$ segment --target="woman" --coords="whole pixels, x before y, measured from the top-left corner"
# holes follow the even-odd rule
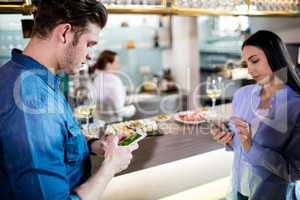
[[[125,107],[126,90],[122,82],[119,77],[115,74],[118,69],[118,58],[117,53],[109,50],[104,50],[100,55],[97,62],[94,66],[94,70],[95,76],[94,75],[93,85],[96,92],[95,96],[97,104],[97,117],[104,121],[109,123],[113,122],[122,121],[123,117],[130,117],[134,115],[135,111],[135,106],[129,106]]]
[[[296,182],[300,177],[300,96],[299,87],[296,81],[296,76],[292,73],[294,68],[286,48],[282,41],[276,34],[269,31],[258,31],[247,39],[243,44],[242,49],[242,55],[243,63],[248,69],[249,73],[258,84],[243,87],[236,92],[233,99],[232,108],[232,116],[230,124],[231,132],[225,132],[215,128],[212,132],[216,140],[226,145],[227,149],[234,150],[234,157],[232,183],[232,199],[269,200],[282,200],[286,199],[291,200],[297,199],[295,189]]]

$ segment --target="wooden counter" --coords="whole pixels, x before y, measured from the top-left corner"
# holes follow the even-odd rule
[[[169,126],[172,126],[169,131],[174,131],[173,133],[169,133],[165,135],[157,136],[149,136],[143,140],[139,144],[139,149],[133,153],[133,159],[128,169],[122,172],[121,174],[127,173],[147,168],[177,160],[203,153],[211,151],[217,149],[224,147],[212,140],[211,136],[205,132],[205,128],[198,126],[185,126],[179,125],[174,123]],[[101,158],[93,156],[92,158],[93,166],[94,168],[98,168],[102,162]]]
[[[207,123],[200,125],[186,125],[178,123],[174,121],[169,121],[171,122],[165,124],[162,128],[161,131],[164,135],[154,136],[148,136],[143,140],[139,142],[139,149],[133,153],[133,159],[128,169],[120,173],[123,174],[159,165],[173,161],[204,153],[214,150],[218,149],[223,148],[223,145],[219,144],[213,140],[209,132],[209,124]],[[217,108],[217,112],[222,114],[221,119],[227,119],[230,114],[231,106],[229,103],[228,105],[218,106]],[[92,156],[93,169],[97,169],[101,164],[102,160],[103,159],[95,156]]]

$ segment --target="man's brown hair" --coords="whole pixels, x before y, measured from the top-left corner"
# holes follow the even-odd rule
[[[82,33],[85,31],[88,24],[89,23],[97,24],[100,28],[104,27],[107,21],[107,11],[103,4],[99,1],[95,0],[41,0],[38,7],[34,20],[33,35],[42,38],[46,38],[53,29],[60,24],[67,23],[71,24],[72,28],[74,29],[75,35],[75,44]]]

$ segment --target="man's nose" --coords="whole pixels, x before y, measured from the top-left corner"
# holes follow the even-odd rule
[[[86,60],[91,60],[92,58],[90,54],[88,53],[86,56]]]

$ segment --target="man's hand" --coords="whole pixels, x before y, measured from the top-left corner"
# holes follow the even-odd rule
[[[97,155],[98,156],[104,156],[105,153],[104,148],[103,142],[105,142],[101,139],[95,141],[93,141],[91,145],[91,151]]]
[[[105,159],[102,165],[108,165],[109,167],[113,172],[114,173],[118,173],[126,169],[129,165],[131,161],[132,157],[132,152],[137,149],[138,149],[138,144],[136,143],[131,145],[125,146],[119,146],[119,141],[123,138],[122,134],[121,136],[107,136],[105,140],[102,143],[105,154],[104,153]]]
[[[102,153],[104,152],[104,156],[105,158],[103,162],[101,167],[84,183],[75,189],[76,192],[79,197],[84,200],[90,200],[99,199],[103,193],[107,185],[116,173],[120,172],[128,167],[132,158],[132,152],[138,148],[138,144],[134,144],[127,146],[119,146],[118,144],[122,136],[115,136],[109,135],[111,136],[107,136],[102,140],[98,140],[93,143],[96,149],[93,149],[95,152],[97,148],[101,149]],[[101,145],[101,148],[98,146]]]
[[[91,147],[91,151],[97,155],[98,156],[104,156],[105,154],[105,144],[109,144],[112,143],[112,137],[113,139],[112,135],[106,135],[102,137],[102,138],[92,142]],[[125,137],[125,136],[121,134],[117,136],[115,137],[118,137],[120,141],[121,140]]]

